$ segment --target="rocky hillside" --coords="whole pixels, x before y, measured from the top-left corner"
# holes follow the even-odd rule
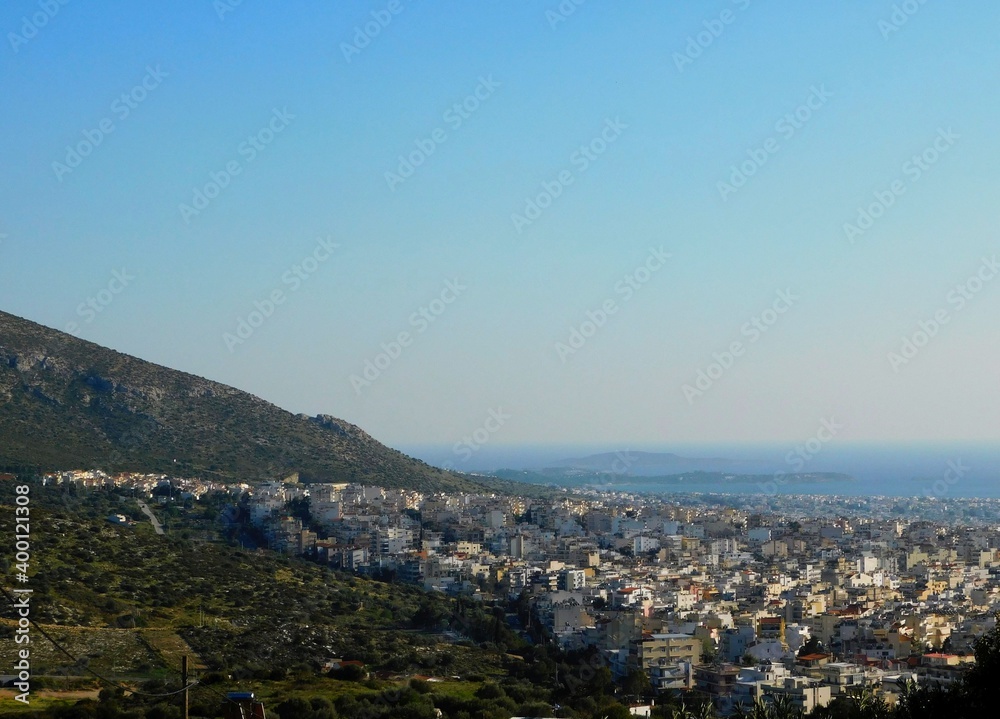
[[[0,311],[0,466],[36,466],[44,469],[101,468],[111,471],[146,470],[225,480],[273,479],[297,472],[303,481],[352,481],[423,490],[475,490],[483,487],[463,476],[438,470],[379,443],[358,427],[327,415],[312,417],[292,414],[255,396],[224,385],[137,359]]]

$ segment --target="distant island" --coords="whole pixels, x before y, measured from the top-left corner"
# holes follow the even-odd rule
[[[728,483],[758,483],[772,481],[776,478],[774,474],[739,474],[716,472],[691,472],[660,477],[628,477],[628,481],[633,484],[642,483],[677,483],[692,482],[705,483],[709,482]],[[815,483],[835,481],[855,481],[854,477],[843,473],[831,472],[813,472],[809,473],[790,473],[782,475],[782,483]]]
[[[674,453],[621,450],[623,451],[601,453],[559,461],[550,468],[542,471],[553,469],[580,470],[621,475],[656,477],[699,471],[706,472],[755,473],[766,470],[770,463],[760,460],[685,457]]]

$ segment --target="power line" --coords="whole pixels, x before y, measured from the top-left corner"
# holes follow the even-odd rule
[[[132,694],[154,698],[164,698],[177,695],[198,684],[197,680],[178,690],[165,693],[150,693],[134,689],[104,676],[86,665],[80,663],[80,659],[76,657],[44,630],[31,616],[26,618],[32,626],[58,650],[71,659],[75,665],[79,665],[86,671],[102,681],[110,685]],[[17,600],[4,588],[0,586],[0,590],[14,608],[18,607]]]

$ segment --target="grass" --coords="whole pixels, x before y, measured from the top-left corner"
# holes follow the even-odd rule
[[[52,625],[41,625],[45,630],[72,654],[96,672],[111,676],[145,676],[158,669],[167,668],[163,660],[142,638],[139,633],[124,629],[72,627]],[[88,676],[82,665],[75,665],[38,632],[33,632],[30,646],[32,671],[35,676],[50,674],[70,674],[80,676]],[[0,645],[0,665],[12,666],[20,646],[11,641],[2,641]],[[2,620],[2,624],[14,628],[13,620]]]
[[[182,657],[186,655],[189,659],[189,671],[204,670],[206,667],[187,643],[173,629],[145,629],[138,632],[141,637],[160,658],[165,665],[171,667],[180,667],[182,663]]]
[[[27,716],[34,715],[44,710],[62,706],[67,706],[86,698],[96,698],[99,690],[76,690],[68,692],[62,692],[46,689],[31,691],[29,697],[29,704],[25,704],[14,699],[16,692],[8,689],[0,689],[0,716]]]
[[[367,697],[373,699],[384,691],[408,686],[409,679],[358,683],[324,678],[310,678],[276,681],[226,682],[207,687],[197,686],[191,690],[191,702],[198,700],[211,703],[231,691],[254,691],[269,710],[285,699],[297,697],[308,699],[319,696],[334,701],[339,697],[349,696],[359,699]],[[13,700],[14,692],[10,690],[0,690],[0,716],[13,715],[25,716],[54,706],[69,706],[82,699],[97,697],[99,689],[74,689],[66,691],[46,688],[30,691],[30,705],[24,705]],[[431,682],[432,695],[449,696],[465,700],[473,699],[477,690],[482,686],[482,682],[453,681]]]

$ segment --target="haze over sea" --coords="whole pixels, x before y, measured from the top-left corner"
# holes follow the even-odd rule
[[[728,471],[749,474],[835,472],[849,475],[852,479],[805,483],[772,484],[779,494],[810,494],[860,496],[926,496],[976,498],[1000,498],[1000,445],[983,443],[859,444],[826,445],[799,465],[796,445],[779,444],[704,444],[605,446],[554,445],[522,446],[482,445],[467,460],[451,446],[408,446],[400,449],[433,465],[446,465],[463,472],[488,472],[500,469],[520,469],[535,470],[558,465],[562,460],[609,452],[670,452],[686,458],[719,458],[739,461]],[[658,483],[624,474],[615,476],[607,485],[610,490],[653,492],[705,492],[754,493],[762,491],[757,482],[735,483],[704,482]],[[955,478],[955,472],[948,474],[949,481],[934,488],[937,481],[945,480],[950,467],[959,467],[962,476]]]

